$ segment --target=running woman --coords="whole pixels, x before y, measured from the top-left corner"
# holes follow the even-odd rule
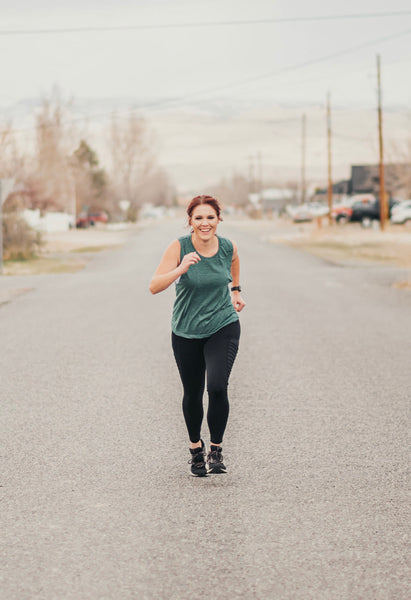
[[[240,294],[240,262],[236,244],[228,239],[216,235],[217,227],[222,219],[220,203],[212,196],[202,195],[192,199],[187,209],[188,222],[191,227],[191,233],[174,240],[166,250],[148,288],[152,294],[158,294],[175,282],[176,294],[172,319],[172,347],[184,390],[182,406],[191,446],[191,473],[195,476],[205,476],[209,473],[226,473],[222,452],[222,443],[229,412],[229,404],[227,390],[230,373],[238,350],[240,334],[239,312],[246,306]],[[203,418],[203,397],[206,378],[209,404],[208,405],[207,419],[210,435],[210,447],[207,457],[205,445],[201,437],[201,429]],[[231,294],[228,286],[231,282]]]

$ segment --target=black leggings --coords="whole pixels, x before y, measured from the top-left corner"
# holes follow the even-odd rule
[[[194,443],[198,442],[201,436],[201,428],[203,417],[203,396],[205,381],[205,376],[207,372],[207,388],[209,399],[207,418],[212,443],[221,444],[226,426],[229,412],[229,405],[227,391],[229,376],[238,350],[240,334],[240,325],[237,321],[224,327],[209,337],[201,339],[188,339],[172,333],[172,346],[184,389],[183,404],[183,412],[189,435],[190,441]]]

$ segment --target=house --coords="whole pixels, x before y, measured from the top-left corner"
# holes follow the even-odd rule
[[[379,196],[380,186],[379,165],[351,165],[351,178],[333,183],[333,201],[336,202],[348,195],[367,194],[372,194],[377,197]],[[391,163],[384,166],[386,192],[390,197],[408,199],[411,192],[411,164],[401,163]],[[327,195],[327,187],[316,190],[313,200],[324,201]]]
[[[392,163],[384,165],[385,185],[386,191],[390,197],[408,198],[411,175],[411,165],[404,163]],[[380,182],[379,165],[353,165],[351,169],[350,194],[372,193],[378,197],[380,189]]]
[[[350,180],[342,180],[336,182],[332,184],[332,188],[333,202],[339,202],[343,200],[350,194],[350,190],[351,184]],[[317,188],[309,200],[313,201],[323,203],[327,202],[328,187],[323,188]]]

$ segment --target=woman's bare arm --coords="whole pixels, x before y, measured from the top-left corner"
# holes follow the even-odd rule
[[[183,274],[186,273],[191,265],[199,262],[200,258],[196,252],[192,252],[184,256],[182,261],[180,263],[180,242],[176,240],[169,245],[164,254],[157,269],[154,274],[149,285],[149,289],[152,294],[156,294],[166,289]]]
[[[240,262],[237,245],[233,241],[233,255],[231,265],[231,271],[232,281],[231,286],[236,287],[240,285]],[[236,311],[239,312],[245,307],[245,303],[241,296],[239,291],[231,292],[232,296],[232,303]]]
[[[166,289],[177,279],[182,275],[179,269],[180,255],[180,243],[178,240],[174,240],[168,247],[164,253],[159,265],[152,278],[149,285],[149,289],[152,294],[156,294]]]

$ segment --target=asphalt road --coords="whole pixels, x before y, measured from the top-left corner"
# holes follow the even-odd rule
[[[103,599],[124,600],[252,599],[301,600],[397,600],[409,598],[407,483],[407,427],[411,381],[410,356],[411,294],[391,287],[399,272],[378,266],[339,267],[290,248],[270,244],[245,229],[224,224],[220,234],[231,236],[239,243],[246,308],[241,315],[242,338],[230,385],[231,415],[223,449],[229,474],[198,479],[189,476],[188,445],[181,412],[181,387],[170,346],[170,321],[174,290],[152,297],[147,284],[167,243],[185,230],[175,223],[165,222],[136,233],[122,249],[100,253],[84,271],[74,274],[1,280],[0,287],[34,288],[0,307],[1,482],[0,588],[2,600]]]

